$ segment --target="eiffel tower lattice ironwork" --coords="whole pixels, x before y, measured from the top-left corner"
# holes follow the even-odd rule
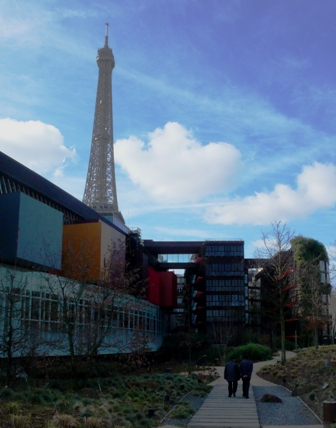
[[[112,91],[112,71],[115,65],[115,62],[112,50],[108,45],[108,24],[106,24],[105,43],[104,47],[98,50],[97,63],[99,70],[98,83],[95,110],[92,138],[90,157],[86,182],[83,199],[83,202],[104,216],[113,216],[124,223],[124,219],[118,208],[115,174],[113,139]]]

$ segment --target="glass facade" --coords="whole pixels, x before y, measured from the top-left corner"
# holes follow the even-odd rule
[[[207,318],[207,322],[210,323],[214,322],[217,323],[219,322],[231,324],[232,323],[244,323],[244,310],[226,309],[208,309],[206,314]],[[208,330],[211,331],[211,329]]]
[[[219,256],[223,257],[224,256],[234,256],[243,257],[244,255],[244,245],[238,244],[236,245],[207,245],[205,248],[205,256],[219,257]]]
[[[246,301],[245,294],[246,285],[245,283],[244,260],[244,241],[230,242],[225,241],[223,242],[216,242],[206,243],[204,247],[205,271],[205,314],[206,328],[208,332],[214,331],[214,325],[223,325],[241,324],[245,324]]]
[[[232,279],[207,279],[206,282],[206,288],[208,292],[213,291],[230,291],[228,292],[237,291],[244,291],[245,283],[244,284],[244,279],[234,278]]]
[[[197,255],[193,254],[158,254],[158,259],[160,263],[194,263],[197,257]]]
[[[157,350],[161,345],[163,338],[163,320],[160,308],[146,301],[140,300],[128,295],[114,295],[107,304],[97,304],[96,294],[89,288],[97,286],[86,285],[87,291],[80,293],[80,283],[77,288],[75,283],[63,278],[57,277],[57,285],[52,284],[54,293],[45,291],[51,288],[49,281],[53,281],[54,276],[33,272],[22,272],[0,267],[0,286],[3,290],[0,294],[0,337],[6,337],[5,332],[10,322],[14,323],[17,330],[21,325],[22,331],[35,331],[41,336],[41,340],[44,344],[42,353],[53,355],[67,355],[65,344],[67,340],[66,331],[72,325],[76,341],[84,338],[97,328],[101,331],[108,331],[105,342],[98,353],[130,352],[130,343],[134,351],[134,338],[138,338],[140,333],[145,338],[148,349]],[[18,285],[13,289],[13,282],[6,287],[6,282],[9,278],[8,273],[12,274],[12,281]],[[15,297],[14,309],[10,315],[10,303]],[[66,287],[73,287],[65,298],[64,294]],[[55,292],[59,287],[59,293]]]
[[[239,263],[227,263],[221,262],[223,263],[213,262],[211,261],[207,263],[206,268],[206,275],[209,276],[228,276],[243,275],[244,271],[244,267],[243,262]]]

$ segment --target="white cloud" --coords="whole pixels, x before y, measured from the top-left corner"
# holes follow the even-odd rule
[[[4,119],[0,119],[0,151],[1,151],[40,174],[52,173],[58,176],[62,175],[62,171],[66,164],[67,159],[75,160],[76,152],[74,148],[67,148],[63,142],[63,137],[58,129],[52,125],[46,124],[40,121],[19,121],[8,118]]]
[[[259,250],[263,248],[264,248],[265,244],[263,240],[261,239],[257,239],[259,240],[256,240],[252,242],[252,246],[255,250]]]
[[[193,138],[193,134],[177,122],[168,122],[163,129],[159,128],[149,134],[149,141],[147,145],[141,140],[133,136],[128,139],[118,140],[115,145],[115,160],[128,175],[132,182],[147,192],[154,198],[163,202],[197,201],[209,195],[220,192],[227,191],[233,188],[235,184],[235,176],[242,166],[240,153],[234,146],[223,142],[211,143],[203,145]]]
[[[53,183],[79,200],[82,200],[85,184],[85,177],[83,176],[79,177],[73,176],[66,175],[68,176],[54,176],[51,180]]]
[[[155,227],[154,230],[158,233],[165,236],[175,236],[179,237],[183,236],[185,237],[189,237],[193,239],[205,240],[205,239],[209,238],[209,233],[210,232],[205,229],[185,229],[169,227]]]
[[[242,224],[264,225],[276,220],[289,221],[298,218],[302,218],[319,209],[324,209],[332,207],[336,202],[336,167],[331,164],[322,164],[317,162],[312,165],[303,167],[303,171],[297,176],[297,187],[295,190],[287,185],[281,184],[277,184],[272,192],[266,193],[255,193],[255,195],[226,202],[208,209],[205,218],[211,223],[228,225],[233,224],[244,225]]]

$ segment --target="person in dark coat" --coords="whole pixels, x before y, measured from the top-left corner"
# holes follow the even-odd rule
[[[241,361],[239,369],[240,369],[240,377],[241,375],[243,386],[242,384],[243,390],[243,395],[247,400],[249,397],[249,392],[250,382],[253,370],[253,364],[248,355],[245,355],[243,360]]]
[[[235,398],[237,389],[239,378],[240,380],[240,372],[238,364],[237,364],[233,358],[230,358],[230,360],[225,366],[224,375],[224,379],[226,379],[228,383],[228,396],[230,397],[233,395]]]

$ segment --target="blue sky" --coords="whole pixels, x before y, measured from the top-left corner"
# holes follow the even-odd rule
[[[66,0],[0,0],[0,149],[50,180],[79,199],[83,196],[90,150],[98,71],[95,60],[98,48],[104,45],[105,22],[109,23],[109,44],[115,56],[116,66],[113,72],[113,106],[116,171],[119,207],[129,227],[140,227],[144,239],[169,240],[244,239],[246,255],[251,258],[264,230],[268,231],[272,222],[281,220],[297,233],[317,239],[329,246],[335,241],[336,169],[336,54],[336,4],[334,0],[244,0],[112,0],[78,1]]]

